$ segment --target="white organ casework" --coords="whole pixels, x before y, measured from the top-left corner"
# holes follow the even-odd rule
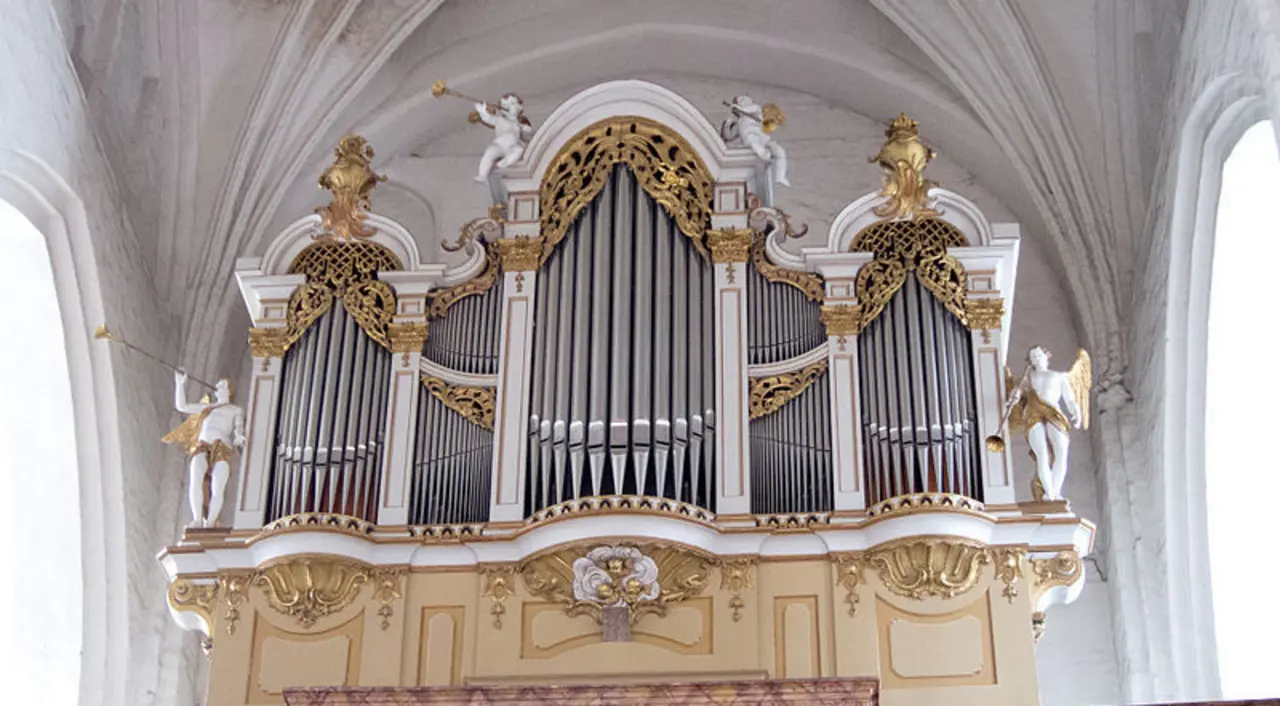
[[[432,264],[403,226],[370,210],[377,181],[372,150],[359,136],[344,137],[321,181],[332,202],[287,227],[260,256],[239,259],[236,274],[252,319],[253,378],[244,400],[248,426],[234,499],[234,529],[196,529],[160,557],[171,577],[192,580],[297,554],[334,554],[371,565],[512,567],[581,537],[673,542],[715,557],[782,558],[828,553],[844,569],[861,553],[948,536],[973,557],[1014,556],[998,569],[1013,603],[1017,576],[1031,576],[1034,561],[1054,561],[1052,581],[1033,593],[1035,612],[1074,599],[1084,584],[1080,561],[1092,548],[1093,528],[1052,491],[1036,503],[1017,503],[1016,483],[1030,483],[1034,470],[1015,466],[1003,441],[1012,393],[1015,421],[1029,421],[1023,384],[1005,372],[1019,245],[1017,225],[989,223],[972,203],[924,178],[932,153],[905,114],[891,121],[876,162],[884,172],[884,188],[855,200],[835,218],[821,247],[797,247],[809,227],[793,223],[775,200],[773,185],[786,182],[780,138],[781,110],[742,112],[737,98],[731,120],[768,119],[769,142],[728,144],[710,120],[684,99],[650,82],[615,81],[584,90],[549,115],[522,148],[492,165],[488,187],[499,201],[442,247],[467,255],[461,265]],[[927,550],[920,581],[941,571]],[[745,578],[739,572],[733,613],[737,622]],[[201,543],[216,534],[219,552],[204,552]]]

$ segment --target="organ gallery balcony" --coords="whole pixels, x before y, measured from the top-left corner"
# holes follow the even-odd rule
[[[718,683],[845,677],[869,680],[883,704],[1027,704],[1037,702],[1034,647],[1049,608],[1079,595],[1095,530],[1059,496],[1068,435],[1055,420],[1088,421],[1087,355],[1067,374],[1033,363],[1020,378],[1005,370],[1019,240],[1016,224],[990,224],[973,204],[922,177],[932,156],[905,115],[890,123],[878,161],[885,174],[885,189],[855,200],[833,220],[822,243],[794,247],[806,230],[779,209],[780,153],[767,160],[719,130],[682,98],[649,83],[621,80],[571,97],[533,133],[519,160],[488,178],[495,207],[464,226],[446,266],[399,223],[377,214],[372,150],[358,137],[344,138],[324,179],[331,204],[289,226],[259,255],[240,259],[236,273],[252,322],[253,376],[244,402],[247,423],[223,517],[216,488],[192,502],[198,525],[161,553],[175,620],[203,635],[212,655],[210,705],[282,703],[289,688],[673,682]],[[1054,444],[1035,466],[1039,500],[1019,503],[1016,486],[1031,483],[1032,469],[1012,463],[1007,418]]]

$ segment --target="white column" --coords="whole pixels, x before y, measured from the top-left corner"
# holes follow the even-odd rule
[[[233,523],[235,529],[256,529],[263,525],[275,436],[278,404],[282,379],[283,327],[258,327],[256,331],[271,332],[250,334],[254,365],[246,405],[246,441],[241,453],[239,476],[239,489]]]
[[[841,511],[866,509],[865,492],[862,484],[863,470],[861,447],[861,427],[859,406],[857,338],[856,333],[858,308],[851,303],[824,306],[822,318],[828,333],[828,368],[831,412],[830,416],[831,426],[834,494],[834,510]]]
[[[707,232],[707,242],[715,266],[716,350],[716,432],[717,456],[719,469],[716,511],[718,515],[745,515],[751,512],[748,438],[749,434],[749,391],[747,375],[747,262],[753,231],[747,229],[726,228]]]
[[[419,361],[428,330],[425,296],[430,282],[415,273],[380,273],[379,277],[393,285],[396,291],[396,315],[388,330],[392,360],[383,453],[382,484],[380,491],[377,524],[383,526],[396,526],[409,524],[409,500],[413,475],[412,470],[419,395]]]
[[[497,240],[503,265],[503,302],[495,417],[495,447],[491,491],[490,522],[517,522],[523,519],[526,469],[526,438],[528,426],[529,384],[533,327],[533,309],[538,260],[542,244],[542,238],[523,236]]]

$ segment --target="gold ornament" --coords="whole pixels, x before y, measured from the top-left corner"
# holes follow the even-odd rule
[[[923,173],[932,159],[937,155],[920,141],[916,122],[903,113],[891,121],[884,135],[888,138],[877,154],[870,161],[879,165],[883,171],[883,188],[879,194],[889,200],[874,209],[874,213],[884,219],[935,217],[939,212],[928,207],[928,191],[937,186],[936,182],[924,178]]]
[[[820,312],[819,321],[824,325],[828,336],[841,336],[856,335],[861,329],[860,323],[861,319],[861,308],[855,305],[822,305]]]
[[[748,262],[754,232],[750,229],[727,228],[723,229],[707,230],[706,235],[706,245],[710,249],[712,261],[716,263],[725,263]]]
[[[756,233],[752,243],[750,255],[752,263],[760,274],[770,282],[786,284],[799,290],[811,301],[821,303],[825,298],[825,288],[822,276],[812,273],[784,268],[769,261],[766,250],[766,236],[762,233]]]
[[[742,595],[745,590],[753,587],[753,575],[752,568],[757,561],[754,557],[725,558],[720,562],[721,582],[721,589],[729,591],[731,595],[729,605],[732,611],[732,617],[735,622],[740,621],[745,603]]]
[[[966,315],[970,330],[982,332],[984,343],[990,343],[990,331],[1000,329],[1005,311],[1003,298],[987,298],[985,299],[968,299],[965,303]]]
[[[202,618],[208,630],[212,633],[214,620],[213,615],[218,592],[218,583],[197,583],[184,578],[179,578],[170,583],[167,594],[169,605],[177,612],[193,612]]]
[[[833,555],[833,560],[836,584],[845,590],[846,594],[845,601],[848,607],[848,614],[852,617],[856,615],[859,600],[856,590],[861,582],[862,557],[855,553]]]
[[[669,606],[700,594],[707,584],[714,559],[702,553],[680,547],[661,544],[633,546],[657,565],[659,590],[657,597],[650,600],[638,597],[648,592],[651,586],[621,586],[614,589],[617,597],[629,606],[629,620],[633,624],[647,614],[665,615]],[[564,604],[567,616],[588,614],[599,624],[603,619],[603,604],[598,602],[577,599],[574,594],[574,562],[596,547],[579,545],[557,550],[526,560],[519,569],[529,593],[541,599]],[[611,574],[622,571],[621,566],[607,568]],[[620,575],[616,583],[623,583]]]
[[[387,336],[390,344],[389,348],[394,353],[401,353],[403,364],[408,365],[410,353],[420,353],[428,335],[428,326],[426,321],[414,322],[391,323],[387,325]]]
[[[707,253],[701,242],[710,221],[714,182],[708,169],[689,143],[675,131],[655,121],[636,116],[621,116],[605,119],[585,128],[566,143],[552,160],[541,185],[541,233],[545,240],[539,264],[543,263],[566,234],[578,215],[604,188],[616,164],[626,164],[631,168],[639,185],[674,219],[679,230],[693,240],[695,248],[705,257]]]
[[[335,298],[340,298],[348,312],[369,336],[385,347],[390,348],[386,327],[393,319],[396,307],[395,293],[390,286],[376,279],[376,272],[400,270],[402,266],[398,258],[388,249],[377,243],[366,241],[318,240],[302,250],[289,266],[289,274],[305,274],[306,282],[293,291],[286,309],[286,324],[283,344],[285,351],[299,340],[311,324],[329,310]]]
[[[234,634],[240,618],[240,608],[246,599],[247,588],[254,576],[254,572],[237,571],[220,573],[218,580],[220,590],[225,599],[226,609],[224,616],[228,635]]]
[[[373,570],[373,599],[382,605],[376,613],[380,618],[380,626],[382,630],[387,630],[390,626],[390,620],[393,615],[392,603],[402,597],[401,581],[406,572],[406,567],[400,566],[392,567],[378,567]]]
[[[545,258],[546,249],[544,237],[517,236],[510,238],[503,238],[496,241],[497,250],[502,265],[502,269],[507,272],[536,270]]]
[[[295,531],[308,531],[320,528],[360,537],[370,537],[377,528],[374,524],[358,518],[334,513],[299,513],[280,518],[263,527],[254,539],[262,538],[274,534]]]
[[[779,410],[787,403],[801,394],[827,372],[828,361],[824,359],[797,371],[759,378],[749,379],[750,395],[750,420],[758,419]]]
[[[905,538],[876,548],[867,553],[868,564],[876,568],[882,582],[890,590],[899,595],[918,600],[931,596],[938,596],[949,599],[969,591],[979,582],[981,565],[990,563],[991,557],[985,545],[969,540],[954,538]]]
[[[283,327],[252,327],[249,331],[249,341],[253,357],[266,359],[283,357],[288,348],[287,329]]]
[[[485,588],[481,595],[486,598],[490,598],[492,602],[490,614],[494,616],[494,627],[500,630],[503,626],[502,617],[506,612],[505,603],[507,598],[514,594],[514,585],[517,569],[515,565],[480,566],[479,572],[485,581]]]
[[[1025,550],[1019,547],[998,547],[990,549],[995,565],[996,577],[1005,584],[1002,590],[1002,595],[1012,604],[1018,594],[1017,581],[1023,575],[1022,566],[1022,560]]]
[[[1077,581],[1083,573],[1083,563],[1078,552],[1074,550],[1066,550],[1059,553],[1052,558],[1031,560],[1032,570],[1036,577],[1032,596],[1034,605],[1046,591],[1058,586],[1069,586]]]
[[[295,557],[259,568],[251,582],[261,586],[270,606],[279,613],[291,616],[305,628],[310,628],[321,618],[341,611],[354,600],[362,585],[370,579],[371,567],[361,562],[335,557]]]
[[[494,242],[486,246],[486,266],[476,277],[451,287],[432,291],[427,296],[427,314],[429,318],[439,318],[444,316],[449,308],[465,297],[483,294],[493,287],[499,277],[498,247]]]
[[[365,225],[365,213],[370,204],[369,197],[373,188],[386,178],[374,173],[370,165],[375,152],[361,136],[347,135],[340,140],[335,152],[335,161],[320,177],[319,186],[333,194],[330,205],[316,209],[322,219],[322,227],[337,239],[369,238],[376,232]]]
[[[985,506],[980,502],[966,496],[956,494],[936,493],[917,493],[898,496],[880,502],[868,508],[866,513],[870,517],[880,517],[892,514],[910,514],[916,511],[938,508],[950,511],[968,511],[978,513],[984,512]]]
[[[959,230],[945,221],[933,217],[918,220],[878,222],[865,228],[855,236],[851,251],[874,252],[874,259],[859,268],[855,285],[855,294],[862,312],[860,324],[863,328],[875,319],[906,281],[907,275],[912,274],[954,315],[963,323],[968,324],[966,308],[967,276],[962,264],[947,252],[948,247],[967,246],[967,239]]]
[[[423,373],[421,380],[431,394],[441,401],[445,406],[459,414],[469,421],[485,429],[492,431],[494,427],[496,397],[494,388],[486,388],[452,385],[438,378]]]

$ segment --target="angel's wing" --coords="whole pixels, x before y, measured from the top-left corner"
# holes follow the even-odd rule
[[[1082,428],[1088,429],[1090,418],[1090,392],[1092,385],[1092,366],[1091,359],[1087,351],[1080,349],[1075,360],[1067,374],[1068,382],[1080,411],[1081,423]]]
[[[189,415],[183,423],[164,436],[161,441],[167,444],[177,444],[188,453],[192,452],[197,444],[200,430],[205,415],[203,411]]]

